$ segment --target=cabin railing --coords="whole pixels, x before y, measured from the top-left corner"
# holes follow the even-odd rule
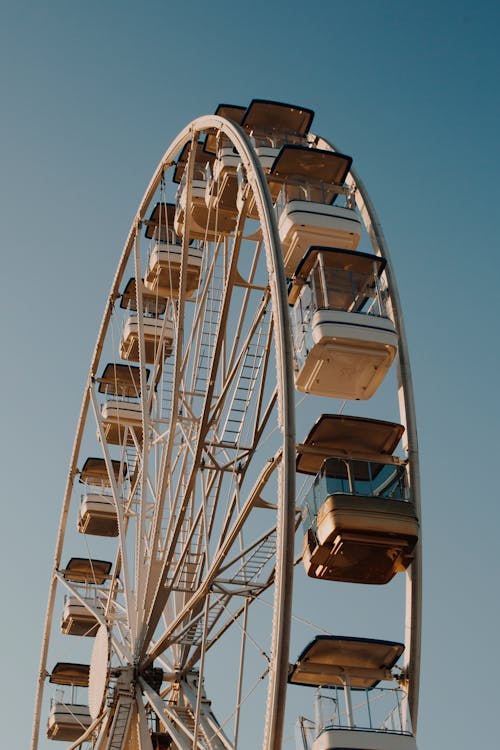
[[[350,729],[412,735],[412,731],[406,693],[399,687],[391,688],[377,687],[367,690],[348,690],[338,687],[328,689],[320,688],[317,692],[315,703],[315,724],[318,737],[324,731],[339,729]]]

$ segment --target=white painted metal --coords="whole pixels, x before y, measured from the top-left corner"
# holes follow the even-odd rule
[[[245,133],[237,126],[216,117],[207,117],[195,122],[181,133],[163,159],[148,190],[125,247],[113,285],[96,346],[77,431],[54,559],[54,575],[50,589],[42,651],[38,693],[34,719],[32,747],[36,749],[46,661],[56,586],[70,500],[89,405],[91,401],[108,472],[112,471],[111,460],[103,431],[103,420],[92,383],[95,376],[110,317],[110,311],[136,238],[136,231],[164,170],[180,147],[199,129],[215,127],[226,133],[239,152],[260,218],[263,248],[266,252],[273,324],[265,336],[274,338],[277,383],[272,394],[263,400],[263,386],[257,398],[258,409],[263,409],[254,439],[258,439],[277,403],[281,446],[278,459],[269,463],[270,474],[280,471],[279,512],[276,527],[278,542],[275,571],[275,600],[269,688],[266,746],[275,748],[280,744],[284,706],[283,695],[288,667],[288,644],[291,600],[291,586],[284,586],[284,581],[291,578],[293,560],[294,484],[295,443],[292,370],[292,351],[287,304],[286,286],[277,228],[267,184],[260,164]],[[150,566],[142,583],[144,594],[141,607],[137,607],[131,579],[131,566],[125,545],[127,521],[120,503],[120,493],[113,476],[110,481],[120,532],[120,547],[115,566],[121,570],[131,639],[137,656],[144,652],[163,608],[163,602],[157,603],[160,590],[172,565],[172,558],[166,559],[159,570]],[[250,499],[232,522],[236,504],[227,519],[229,538],[236,540],[253,506],[261,497],[251,492]],[[160,481],[150,540],[138,539],[137,554],[145,553],[145,541],[154,544],[160,538],[162,511],[165,495]],[[180,273],[180,289],[174,348],[181,352],[184,343],[183,314],[186,266],[183,262]],[[228,312],[231,289],[240,279],[235,261],[221,299],[221,331]],[[176,360],[174,368],[172,411],[176,408],[176,384],[183,375],[184,362],[175,353]],[[134,330],[138,343],[141,367],[144,363],[143,347],[145,322],[141,319]],[[144,428],[152,398],[143,379],[141,383]],[[235,348],[233,358],[228,360],[229,372],[237,380],[237,372],[245,363]],[[268,363],[264,347],[254,359],[265,375]],[[214,349],[213,361],[216,368],[226,344],[222,338]],[[207,419],[213,399],[209,382],[203,419]],[[186,257],[189,218],[187,214],[184,223],[184,257]],[[173,449],[171,445],[159,474],[164,477]],[[186,188],[191,190],[193,165],[188,161]],[[267,540],[275,539],[275,530],[259,542],[263,550]],[[211,566],[213,579],[225,557],[218,554],[218,568]],[[112,747],[102,734],[97,743],[99,747]],[[242,222],[236,228],[236,248],[241,239]],[[115,735],[116,711],[111,726],[111,735]],[[173,549],[179,536],[173,527]],[[140,623],[151,622],[150,628],[144,630]],[[180,552],[182,558],[188,548],[185,543]],[[143,606],[149,607],[149,615],[146,619]],[[244,340],[242,328],[236,339]],[[252,270],[247,282],[251,291]],[[141,505],[144,509],[147,505],[145,497]],[[266,470],[261,476],[261,481],[267,477]],[[247,309],[248,303],[243,301],[243,310]],[[275,549],[274,541],[268,559]],[[214,486],[208,493],[218,491]],[[221,549],[230,549],[224,543]],[[139,618],[134,622],[133,612]],[[138,284],[138,297],[142,293]],[[253,555],[252,546],[247,553]]]
[[[416,750],[416,741],[413,736],[379,731],[356,730],[357,729],[337,729],[324,731],[313,744],[312,750]]]
[[[405,448],[408,454],[409,480],[413,502],[422,528],[422,517],[418,442],[415,404],[408,343],[399,293],[389,249],[377,213],[364,184],[355,170],[351,169],[346,182],[355,190],[355,200],[374,252],[386,260],[385,272],[390,292],[389,303],[391,316],[399,336],[398,354],[396,358],[398,378],[398,392],[401,422],[405,427]],[[405,670],[409,706],[413,731],[417,729],[420,676],[422,614],[422,564],[421,557],[422,541],[420,536],[414,551],[414,560],[407,572],[406,605]],[[329,142],[322,138],[318,138],[318,148],[334,149]]]
[[[358,247],[361,234],[361,223],[358,216],[353,209],[335,205],[328,205],[311,201],[291,200],[284,205],[279,217],[279,233],[283,248],[284,261],[287,274],[292,275],[301,259],[311,245],[326,246],[354,250]]]
[[[274,583],[270,661],[263,676],[268,680],[263,750],[280,750],[282,741],[289,653],[295,518],[295,438],[292,345],[284,264],[278,226],[261,160],[276,155],[260,153],[240,126],[214,115],[193,120],[175,139],[160,162],[134,219],[109,295],[90,368],[75,439],[59,527],[43,637],[31,750],[37,749],[48,649],[67,520],[90,403],[108,472],[119,531],[119,543],[105,610],[112,652],[124,668],[116,669],[118,705],[94,721],[96,729],[102,724],[94,745],[97,750],[123,750],[131,726],[132,748],[151,750],[140,691],[134,685],[136,672],[149,710],[156,714],[179,748],[205,749],[210,736],[215,750],[231,750],[237,746],[223,733],[206,701],[203,684],[205,662],[210,648],[241,619],[246,630],[249,604]],[[135,339],[140,367],[140,422],[144,439],[136,438],[121,447],[120,461],[129,467],[126,497],[115,480],[103,424],[105,420],[94,385],[113,310],[128,266],[133,259],[136,280],[143,275],[140,241],[141,224],[165,174],[181,148],[207,130],[216,130],[232,144],[246,180],[240,181],[234,239],[230,242],[225,232],[211,232],[211,251],[203,254],[204,285],[194,297],[194,312],[191,318],[188,279],[191,229],[200,233],[203,227],[191,227],[190,202],[195,197],[206,209],[206,180],[197,180],[192,148],[181,184],[182,212],[176,219],[176,229],[183,233],[176,302],[162,321],[138,315],[127,324]],[[376,253],[386,258],[393,317],[399,336],[399,369],[401,401],[409,440],[412,491],[418,502],[418,453],[407,349],[396,287],[379,224],[361,184],[352,172],[351,179],[359,209]],[[418,556],[410,571],[408,675],[414,727],[418,692],[418,659],[420,574]],[[253,455],[272,419],[277,425],[280,447],[266,464],[256,466],[255,484],[239,497]],[[259,231],[254,233],[254,256],[244,280],[238,266],[248,205],[257,211]],[[158,347],[151,362],[153,385],[148,385],[146,374],[146,346],[151,325],[155,328],[153,341],[167,333],[173,354],[167,362]],[[157,658],[167,681],[166,697],[177,691],[178,703],[162,700],[144,677]],[[256,508],[266,509],[274,517],[271,525],[251,539],[243,539]],[[251,661],[245,653],[248,640],[246,632],[234,667],[238,677],[235,725],[239,725],[243,667]],[[225,334],[232,301],[241,293],[240,317],[229,341]],[[211,538],[216,511],[223,497],[228,504],[215,548]],[[244,441],[244,418],[236,415],[248,412],[250,402],[256,414],[254,430]],[[262,249],[268,269],[265,283],[253,276]],[[260,567],[275,559],[268,582],[256,585]],[[266,485],[277,475],[276,497],[264,499]],[[225,611],[237,594],[243,604],[229,617]],[[224,497],[225,476],[233,476],[232,495]],[[412,745],[386,745],[383,750],[414,750]],[[137,284],[137,311],[142,311],[142,284]],[[237,466],[229,455],[236,444],[241,455]],[[356,741],[355,732],[341,747],[370,747],[346,743]],[[209,351],[206,373],[202,374],[203,351]],[[260,305],[250,302],[254,290],[260,293]],[[150,457],[156,450],[159,460],[149,469]],[[193,668],[199,669],[198,682],[193,684]],[[245,397],[237,395],[245,378]],[[207,312],[212,306],[217,313],[213,321]],[[102,632],[106,632],[103,616],[98,617]],[[190,499],[200,497],[198,506]]]

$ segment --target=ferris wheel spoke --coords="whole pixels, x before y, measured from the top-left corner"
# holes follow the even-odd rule
[[[240,511],[236,516],[232,526],[228,529],[223,541],[213,561],[210,569],[197,589],[190,599],[188,604],[184,606],[174,619],[170,627],[156,643],[147,656],[147,663],[152,662],[156,656],[162,652],[172,633],[189,613],[191,609],[203,600],[218,573],[221,566],[239,535],[253,507],[260,499],[260,493],[282,459],[279,453],[265,466]]]
[[[183,498],[181,506],[175,513],[175,521],[169,534],[170,541],[169,550],[162,567],[162,572],[157,589],[158,593],[147,617],[149,625],[145,638],[146,644],[153,634],[166,601],[166,596],[161,590],[165,583],[167,574],[178,539],[181,532],[185,514],[193,491],[193,486],[203,449],[204,441],[210,426],[209,415],[215,379],[215,375],[221,355],[222,341],[221,331],[225,329],[232,289],[236,272],[241,238],[241,229],[236,235],[227,273],[225,288],[222,300],[217,328],[217,335],[210,367],[210,372],[207,390],[204,399],[204,403],[199,422],[191,466],[191,468],[183,479]]]

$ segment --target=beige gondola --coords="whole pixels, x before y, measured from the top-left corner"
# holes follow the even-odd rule
[[[105,437],[107,443],[117,445],[135,445],[135,441],[142,442],[142,409],[139,403],[130,399],[141,397],[140,368],[136,366],[112,363],[108,363],[104,369],[102,376],[95,381],[99,384],[98,392],[111,396],[117,396],[117,399],[111,399],[104,403],[101,408],[102,424]],[[150,371],[146,369],[144,375],[146,383],[149,377]]]
[[[53,700],[51,704],[47,725],[47,738],[51,740],[58,740],[68,742],[73,742],[79,738],[91,724],[92,722],[88,706],[80,704],[68,703]]]
[[[95,637],[99,626],[99,621],[89,608],[91,607],[101,614],[104,615],[104,609],[101,603],[87,597],[82,597],[84,604],[77,596],[67,596],[65,599],[60,625],[61,634],[88,637]]]
[[[157,352],[161,347],[160,361],[172,355],[174,328],[171,321],[142,315],[142,326],[144,338],[144,361],[149,364],[154,364],[157,359]],[[139,325],[138,316],[136,315],[128,318],[125,322],[120,342],[120,357],[125,360],[136,362],[140,362],[139,349]]]
[[[378,256],[336,248],[312,247],[298,266],[289,289],[289,301],[293,306],[296,371],[295,380],[297,389],[312,394],[345,399],[369,399],[376,391],[384,379],[396,355],[398,338],[393,321],[387,316],[384,296],[381,292],[379,279],[386,262]]]
[[[174,222],[175,233],[180,236],[184,236],[186,216],[189,216],[189,241],[196,239],[204,241],[212,241],[220,235],[230,234],[235,229],[237,217],[233,209],[226,210],[221,207],[215,209],[207,205],[206,200],[207,184],[211,176],[214,159],[214,155],[206,152],[201,142],[197,144],[192,182],[189,191],[188,188],[186,168],[191,145],[189,141],[183,149],[178,159],[173,178],[174,183],[179,184]]]
[[[77,590],[81,593],[81,597],[74,595],[69,595],[65,597],[60,626],[61,632],[66,635],[71,635],[91,637],[95,637],[99,626],[99,622],[94,613],[104,614],[104,608],[99,594],[104,591],[103,587],[108,579],[112,566],[111,562],[95,559],[72,557],[61,572],[65,580],[76,585]]]
[[[115,445],[121,445],[125,443],[128,445],[135,445],[134,436],[139,443],[142,443],[143,432],[142,427],[142,407],[140,403],[126,400],[109,400],[102,405],[101,412],[103,430],[107,443]]]
[[[408,488],[406,463],[392,455],[403,433],[403,427],[395,423],[340,415],[322,415],[298,449],[297,470],[302,473],[316,474],[314,482],[302,505],[302,515],[304,531],[303,560],[307,574],[314,578],[355,583],[385,584],[399,572],[404,571],[412,561],[414,548],[419,535],[419,524]]]
[[[294,105],[273,101],[253,99],[241,121],[242,127],[246,130],[255,145],[255,152],[265,173],[269,174],[284,144],[306,145],[308,141],[308,134],[314,115],[312,110]],[[258,218],[257,205],[252,192],[248,200],[247,207],[247,215],[254,220]],[[269,181],[269,186],[273,202],[277,199],[282,185]]]
[[[238,211],[237,197],[238,193],[238,172],[241,162],[241,158],[233,147],[229,138],[220,132],[218,135],[209,133],[206,138],[203,150],[216,157],[212,165],[210,178],[207,182],[205,192],[205,201],[208,208],[213,210],[231,214],[236,218]],[[240,125],[247,108],[235,105],[220,104],[214,114],[231,120]]]
[[[84,534],[108,537],[114,537],[118,536],[118,526],[116,510],[112,498],[106,495],[98,494],[88,494],[83,496],[80,507],[77,523],[77,527],[79,532]]]
[[[289,683],[317,688],[316,700],[319,708],[321,701],[321,688],[331,691],[330,706],[334,706],[329,718],[323,717],[321,710],[317,710],[316,737],[311,745],[312,750],[416,750],[416,741],[411,729],[408,711],[401,706],[406,697],[396,685],[397,674],[392,671],[404,650],[404,645],[395,641],[324,635],[317,637],[306,646],[290,669]],[[392,710],[385,712],[387,699]],[[353,693],[358,697],[353,701]],[[382,687],[387,682],[388,688]]]
[[[149,256],[144,282],[146,288],[161,298],[179,297],[180,291],[180,273],[183,254],[182,239],[174,231],[174,224],[176,205],[168,203],[157,203],[151,214],[146,231],[146,238],[155,240]],[[186,268],[185,297],[191,297],[198,288],[202,265],[203,253],[199,248],[189,247],[187,253]]]
[[[361,222],[351,202],[350,190],[343,185],[352,163],[351,157],[335,152],[295,145],[284,145],[273,164],[268,178],[273,200],[277,200],[278,226],[283,252],[285,268],[288,276],[292,274],[310,246],[319,245],[355,250],[358,246],[361,234]],[[338,205],[341,196],[345,197],[344,205]]]

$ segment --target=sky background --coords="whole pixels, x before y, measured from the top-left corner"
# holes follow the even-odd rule
[[[0,620],[3,683],[0,710],[3,747],[28,748],[46,596],[61,502],[81,396],[103,306],[131,220],[156,163],[179,130],[197,116],[213,112],[219,101],[245,105],[254,97],[287,101],[315,109],[314,129],[352,157],[381,217],[398,278],[411,354],[418,419],[423,489],[424,603],[422,689],[418,749],[493,747],[498,731],[499,614],[498,373],[500,365],[498,323],[500,165],[499,4],[492,2],[379,0],[295,2],[153,2],[48,0],[44,3],[1,1],[0,6],[0,131],[1,309],[2,335],[0,463],[3,477],[1,543],[3,615]]]

